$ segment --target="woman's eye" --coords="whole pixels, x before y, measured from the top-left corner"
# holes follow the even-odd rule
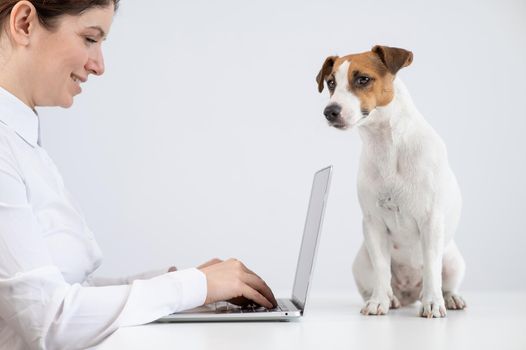
[[[368,84],[370,82],[371,78],[365,76],[361,76],[356,79],[356,84],[359,86],[364,86]]]
[[[93,43],[97,43],[97,40],[94,39],[89,37],[86,37],[85,39],[88,43],[93,44]]]

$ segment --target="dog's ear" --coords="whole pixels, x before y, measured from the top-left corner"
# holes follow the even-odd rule
[[[318,91],[321,93],[323,90],[325,77],[329,75],[332,71],[334,63],[338,56],[331,56],[327,57],[320,71],[316,77],[316,80],[318,84]]]
[[[411,64],[413,59],[413,52],[400,48],[376,45],[370,50],[376,54],[388,69],[390,73],[395,74],[402,68],[407,66]]]

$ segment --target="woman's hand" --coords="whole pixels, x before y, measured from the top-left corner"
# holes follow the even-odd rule
[[[206,267],[219,263],[223,262],[223,260],[216,258],[214,258],[198,266],[197,268],[201,270]]]
[[[271,290],[263,280],[253,272],[246,268],[242,262],[236,259],[230,259],[223,261],[217,259],[213,259],[197,267],[206,275],[207,281],[207,295],[205,304],[226,300],[239,305],[243,305],[252,301],[267,308],[273,308],[277,306],[276,300]]]
[[[202,269],[203,268],[217,263],[222,262],[222,260],[215,258],[214,258],[202,264],[197,267],[198,269]],[[177,267],[175,266],[171,266],[170,268],[169,266],[168,272],[173,272],[178,271]]]

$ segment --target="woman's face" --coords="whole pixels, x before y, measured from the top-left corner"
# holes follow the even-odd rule
[[[72,105],[74,96],[81,92],[81,84],[87,80],[89,74],[101,75],[104,71],[104,63],[101,45],[110,28],[114,13],[114,5],[92,8],[77,16],[64,16],[58,19],[57,27],[50,31],[38,24],[37,26],[31,60],[35,64],[31,64],[32,100],[34,106],[57,106],[68,107]]]

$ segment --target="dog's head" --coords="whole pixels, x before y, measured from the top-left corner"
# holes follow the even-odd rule
[[[340,129],[346,129],[366,122],[369,115],[375,108],[387,105],[392,101],[394,95],[393,88],[393,81],[397,72],[402,68],[412,63],[413,53],[404,49],[377,45],[367,52],[340,57],[336,56],[331,56],[326,59],[316,79],[319,92],[323,91],[325,81],[330,94],[330,101],[323,112],[330,125]]]

